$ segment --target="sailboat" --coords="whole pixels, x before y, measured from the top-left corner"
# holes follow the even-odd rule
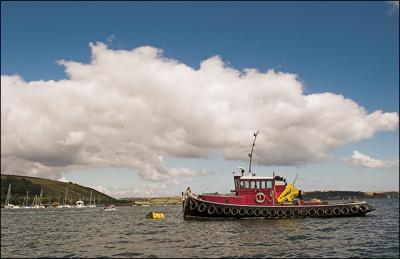
[[[4,208],[14,209],[21,208],[21,207],[17,205],[11,204],[11,184],[9,184],[9,186],[7,194]]]
[[[45,207],[42,203],[42,198],[43,194],[42,189],[41,190],[38,202],[38,208],[45,208]]]
[[[58,205],[57,208],[71,208],[71,206],[65,203],[67,203],[67,197],[68,187],[66,187],[66,191],[64,199],[64,204],[62,205]]]
[[[22,207],[23,208],[31,208],[33,207],[28,205],[29,197],[29,190],[27,191],[26,200],[25,198],[24,203]]]
[[[37,196],[35,196],[36,200],[35,199],[35,204],[31,206],[34,208],[45,208],[45,206],[41,203],[42,195],[43,193],[41,188],[41,190],[40,195],[38,199]]]
[[[31,208],[36,208],[37,206],[37,198],[38,200],[37,195],[35,195],[35,196],[32,203]]]
[[[93,208],[97,207],[96,206],[94,201],[92,205],[92,189],[90,195],[90,200],[89,205],[86,206],[88,207]]]

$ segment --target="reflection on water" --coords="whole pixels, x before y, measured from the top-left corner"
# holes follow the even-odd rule
[[[182,215],[177,218],[182,206],[119,207],[117,211],[102,211],[98,208],[75,209],[1,210],[1,257],[37,257],[41,256],[64,257],[98,257],[102,256],[113,257],[381,257],[399,257],[399,210],[398,199],[372,199],[367,201],[377,209],[365,217],[337,218],[271,219],[223,220],[183,220]],[[166,220],[146,220],[145,215],[152,210],[165,212]]]

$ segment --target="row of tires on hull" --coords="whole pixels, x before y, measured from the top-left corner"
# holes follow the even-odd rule
[[[313,217],[334,216],[341,216],[362,215],[366,213],[368,209],[368,207],[364,205],[343,206],[339,206],[312,208],[304,208],[306,207],[298,208],[264,208],[225,206],[210,204],[190,199],[187,205],[189,210],[193,212],[193,214],[199,214],[205,216],[235,217],[270,217],[274,218],[303,217],[309,216]]]

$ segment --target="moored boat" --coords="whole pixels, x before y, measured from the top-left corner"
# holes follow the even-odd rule
[[[82,208],[86,207],[84,204],[84,203],[80,198],[77,202],[76,200],[76,204],[75,208]]]
[[[274,175],[272,177],[258,176],[251,172],[251,161],[256,139],[258,132],[254,134],[254,139],[252,149],[250,154],[249,171],[246,173],[242,167],[239,174],[234,175],[234,184],[235,188],[231,194],[206,193],[197,195],[191,191],[190,187],[182,194],[183,208],[183,212],[184,218],[200,217],[213,218],[281,218],[304,217],[336,217],[363,216],[375,209],[366,202],[354,201],[335,203],[331,203],[327,201],[314,200],[303,200],[303,192],[295,187],[295,180],[291,183],[287,183],[283,177]]]
[[[91,189],[90,200],[89,205],[86,205],[86,207],[91,208],[95,208],[96,207],[95,200],[93,200],[93,205],[92,202],[92,191]]]
[[[106,205],[106,206],[101,209],[101,210],[106,211],[115,211],[118,209],[114,206],[116,205]]]
[[[64,200],[64,204],[62,205],[61,206],[58,198],[58,206],[57,204],[56,208],[71,208],[71,205],[67,204],[67,199],[68,187],[66,187],[66,190]]]
[[[9,184],[8,190],[5,203],[4,208],[9,209],[15,209],[22,208],[18,205],[15,205],[11,203],[11,184]]]

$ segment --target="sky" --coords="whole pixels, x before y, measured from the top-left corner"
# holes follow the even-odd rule
[[[19,2],[1,1],[1,174],[27,175],[72,182],[92,187],[118,198],[178,195],[190,185],[194,193],[211,192],[226,193],[233,189],[233,172],[238,172],[240,167],[248,168],[248,159],[254,132],[259,131],[253,156],[252,171],[261,176],[281,175],[291,181],[297,176],[296,187],[306,190],[399,191],[399,2],[111,2]]]

